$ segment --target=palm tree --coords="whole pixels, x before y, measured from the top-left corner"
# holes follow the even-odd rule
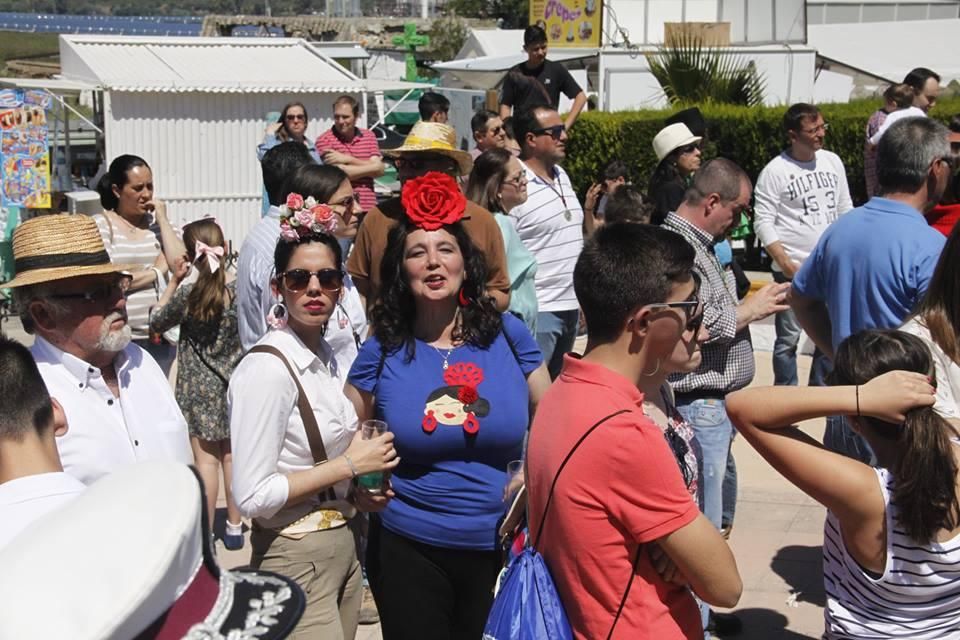
[[[656,54],[646,54],[651,71],[660,84],[671,104],[686,103],[720,103],[752,106],[762,104],[765,85],[765,80],[752,61],[746,62],[728,48],[704,44],[702,38],[681,32],[670,45],[663,45]]]

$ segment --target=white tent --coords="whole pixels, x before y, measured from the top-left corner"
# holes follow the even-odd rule
[[[173,221],[183,223],[209,214],[216,216],[236,248],[259,217],[263,183],[255,149],[263,137],[266,113],[280,111],[285,103],[296,100],[304,103],[311,118],[307,134],[312,139],[331,126],[332,101],[340,94],[352,94],[365,107],[369,93],[417,88],[422,85],[393,81],[362,80],[336,63],[319,48],[297,38],[187,38],[61,35],[59,44],[63,79],[83,83],[103,91],[104,130],[108,160],[126,152],[139,155],[151,164],[158,197],[166,201]],[[365,108],[361,115],[361,125],[366,122]]]

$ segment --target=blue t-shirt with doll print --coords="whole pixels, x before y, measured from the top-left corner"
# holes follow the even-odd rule
[[[354,387],[375,395],[375,417],[386,421],[395,436],[395,446],[402,460],[391,476],[395,496],[381,515],[383,526],[393,532],[432,546],[461,549],[490,550],[497,548],[496,526],[504,510],[503,496],[508,462],[521,458],[523,441],[529,425],[529,394],[526,377],[542,363],[540,348],[522,321],[508,313],[503,315],[503,330],[486,350],[465,344],[448,353],[417,339],[413,358],[408,361],[406,347],[382,357],[380,342],[373,336],[364,343],[347,379]]]

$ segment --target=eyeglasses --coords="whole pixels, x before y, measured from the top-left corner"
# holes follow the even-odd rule
[[[692,143],[678,148],[678,150],[681,155],[691,153],[697,151],[702,150],[700,143]]]
[[[303,114],[290,114],[285,116],[285,119],[289,121],[304,120],[305,122],[306,118],[307,117]]]
[[[825,122],[820,125],[814,128],[810,129],[801,129],[802,132],[809,135],[813,135],[818,133],[822,131],[827,132],[830,127],[830,123]]]
[[[359,193],[356,192],[338,202],[333,202],[329,204],[332,206],[336,206],[343,207],[347,211],[352,211],[360,202],[360,197]]]
[[[511,185],[517,188],[519,188],[527,184],[528,180],[525,173],[521,173],[514,178],[503,179],[503,183]]]
[[[561,124],[559,125],[555,125],[551,127],[547,127],[536,129],[531,132],[537,135],[550,135],[555,140],[559,140],[566,131],[565,125]]]
[[[95,302],[101,302],[109,300],[113,298],[119,293],[120,297],[124,297],[129,289],[133,280],[132,276],[124,275],[111,282],[103,282],[81,293],[65,294],[56,294],[48,296],[54,299],[78,299],[88,303]]]
[[[646,305],[649,308],[680,308],[684,310],[686,322],[684,328],[685,332],[690,332],[694,337],[698,334],[703,322],[703,310],[699,296],[701,281],[700,275],[693,271],[692,276],[694,283],[694,289],[690,296],[685,301],[657,303]]]
[[[488,133],[492,133],[494,135],[498,135],[503,132],[503,128],[502,126],[498,126],[491,129],[488,129]]]
[[[328,268],[317,271],[311,271],[304,269],[295,269],[287,271],[281,274],[281,278],[284,286],[288,291],[295,292],[299,292],[308,289],[312,278],[316,276],[322,290],[333,292],[342,289],[344,276],[342,271],[335,269]]]

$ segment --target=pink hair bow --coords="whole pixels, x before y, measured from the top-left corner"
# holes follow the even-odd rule
[[[195,261],[200,260],[203,256],[207,256],[208,266],[211,273],[216,273],[220,266],[220,260],[223,256],[225,252],[223,246],[212,247],[197,239],[195,247]]]

